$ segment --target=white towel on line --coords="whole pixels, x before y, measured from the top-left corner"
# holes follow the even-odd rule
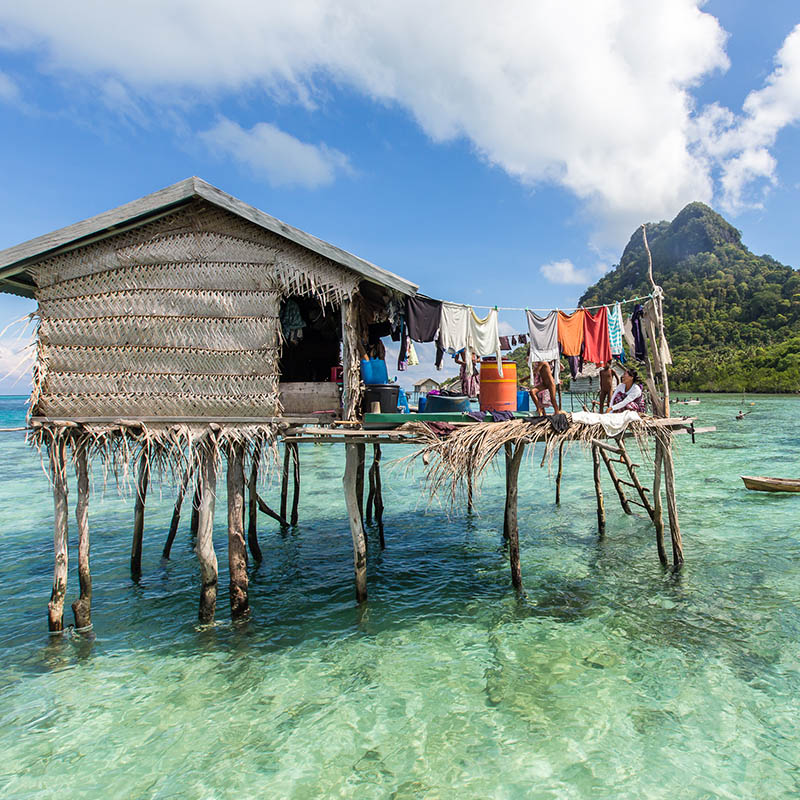
[[[498,313],[496,309],[490,310],[486,317],[482,319],[477,316],[471,308],[468,320],[468,350],[480,356],[496,355],[498,375],[503,378],[502,359],[499,337]]]

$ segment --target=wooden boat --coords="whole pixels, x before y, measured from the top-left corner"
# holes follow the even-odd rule
[[[740,476],[742,479],[747,489],[756,491],[779,492],[800,492],[800,479],[794,479],[757,476]]]

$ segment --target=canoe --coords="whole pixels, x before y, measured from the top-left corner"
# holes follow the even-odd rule
[[[742,479],[747,489],[751,490],[773,492],[800,492],[800,479],[793,479],[756,476],[740,476]]]

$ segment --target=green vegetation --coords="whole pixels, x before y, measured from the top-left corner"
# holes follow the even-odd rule
[[[767,256],[755,256],[741,242],[741,233],[705,204],[694,202],[685,207],[673,221],[647,225],[648,240],[653,256],[655,282],[664,288],[665,328],[675,362],[670,371],[670,387],[677,391],[760,392],[800,392],[800,272]],[[635,232],[624,251],[619,265],[583,294],[579,304],[588,306],[648,294],[647,259],[640,230]]]

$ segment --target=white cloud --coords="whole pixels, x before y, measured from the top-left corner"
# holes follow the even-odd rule
[[[540,272],[550,283],[569,285],[588,285],[592,279],[592,274],[590,270],[582,269],[577,269],[569,259],[556,261],[540,266]]]
[[[49,2],[6,4],[0,12],[4,45],[44,53],[43,68],[105,81],[111,76],[145,96],[207,99],[215,93],[238,92],[247,100],[261,89],[281,103],[291,99],[311,108],[327,99],[319,87],[330,81],[410,112],[433,141],[467,138],[479,156],[529,186],[548,181],[576,195],[598,222],[597,244],[618,246],[641,220],[669,218],[688,200],[712,200],[715,171],[730,163],[722,190],[731,197],[740,183],[771,169],[766,158],[714,160],[699,133],[691,90],[713,71],[727,68],[725,34],[715,18],[701,10],[702,0],[650,0],[644,9],[640,0],[509,0],[501,4],[474,0],[408,0],[400,4],[393,0],[296,0],[292,3],[239,2],[222,8],[215,0],[145,0],[139,3],[93,3],[79,7],[54,0]],[[787,106],[796,66],[794,50],[783,49],[774,78],[763,92],[750,95],[745,111],[755,120],[779,127],[794,113]],[[229,126],[215,132],[230,148],[232,139],[248,148],[247,162],[281,179],[280,166],[263,154],[262,137],[272,135],[270,127],[237,132]],[[311,175],[324,174],[332,152],[321,151]]]
[[[228,156],[261,174],[274,186],[299,186],[311,188],[332,183],[339,172],[351,172],[349,161],[344,154],[323,144],[315,145],[303,142],[269,123],[259,123],[249,130],[245,130],[236,123],[222,116],[213,128],[199,134],[200,138],[213,150]]]
[[[766,80],[763,88],[749,94],[743,104],[742,114],[738,117],[728,109],[712,103],[694,122],[694,135],[697,141],[697,149],[709,162],[720,169],[721,203],[726,210],[735,213],[747,207],[758,207],[765,193],[777,180],[777,163],[770,150],[781,130],[800,120],[800,25],[797,25],[785,40],[775,58],[775,68]]]
[[[19,88],[9,75],[3,72],[0,72],[0,101],[12,103],[17,102],[20,98],[21,94]]]
[[[5,341],[0,340],[0,393],[17,394],[25,394],[30,391],[31,383],[31,370],[34,353],[29,340],[15,338],[11,338]]]

